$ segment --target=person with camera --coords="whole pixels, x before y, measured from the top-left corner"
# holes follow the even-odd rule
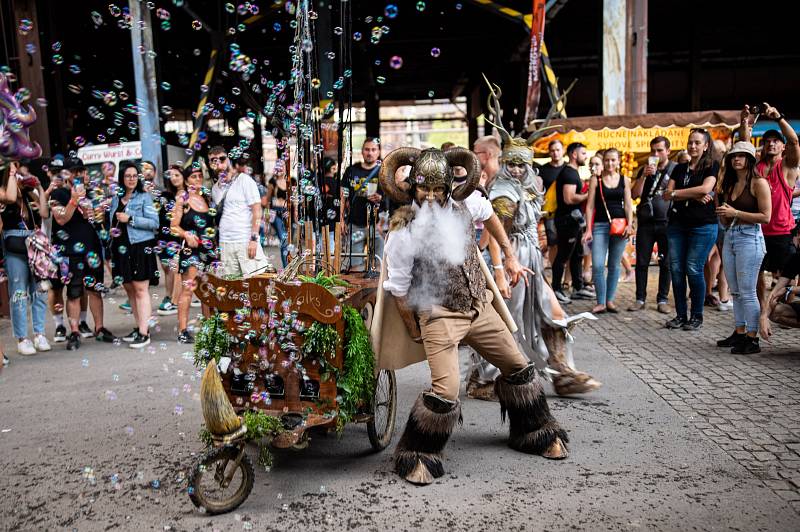
[[[766,254],[761,265],[757,291],[763,308],[766,304],[767,287],[763,271],[769,271],[775,280],[786,257],[795,251],[792,242],[791,232],[796,224],[791,209],[793,194],[800,170],[800,148],[797,134],[781,112],[767,103],[751,107],[745,104],[741,114],[740,140],[749,142],[753,125],[760,115],[778,123],[780,130],[770,129],[763,134],[761,156],[755,168],[758,173],[767,178],[772,198],[772,210],[769,222],[762,225],[762,229],[766,247]]]
[[[669,314],[671,310],[668,304],[668,298],[670,282],[667,230],[669,203],[662,198],[671,174],[677,163],[669,161],[670,147],[670,140],[663,136],[657,136],[650,141],[650,155],[647,165],[641,169],[631,189],[632,199],[641,198],[636,211],[637,218],[636,241],[636,300],[627,310],[638,311],[645,308],[646,303],[649,264],[654,245],[658,246],[658,263],[659,269],[658,290],[656,298],[658,313]]]
[[[570,304],[573,300],[562,291],[562,283],[565,265],[569,262],[572,280],[573,297],[579,299],[592,299],[595,295],[584,286],[582,272],[582,234],[587,224],[580,209],[580,204],[586,201],[589,193],[581,193],[582,183],[577,169],[586,164],[587,157],[585,145],[576,142],[569,145],[566,150],[568,162],[562,169],[555,181],[557,206],[554,218],[557,237],[557,251],[552,267],[552,287],[559,302],[565,304]]]
[[[99,207],[95,208],[87,195],[86,168],[81,159],[71,159],[66,166],[72,173],[72,178],[66,180],[49,195],[53,219],[53,244],[57,246],[62,257],[60,282],[53,282],[54,288],[58,290],[66,285],[67,299],[67,314],[71,331],[67,339],[67,350],[77,350],[80,346],[80,339],[94,336],[97,341],[113,342],[115,336],[103,326],[104,313],[102,294],[105,289],[104,284],[103,250],[101,241],[92,221],[105,215],[105,208]],[[94,321],[95,331],[90,330],[81,309],[81,298],[88,293],[88,302]]]
[[[35,176],[22,173],[18,162],[14,161],[2,170],[0,177],[0,202],[5,207],[0,214],[2,222],[0,233],[2,237],[5,256],[5,267],[8,278],[8,290],[13,332],[17,342],[18,353],[22,355],[32,355],[39,351],[49,351],[51,347],[45,337],[45,317],[47,306],[47,291],[49,284],[43,291],[29,263],[27,238],[40,228],[43,220],[50,216],[49,208],[45,199],[46,195],[39,181]],[[33,330],[33,341],[28,334],[28,306],[30,308]]]
[[[362,146],[362,162],[353,164],[345,170],[342,180],[342,184],[346,191],[348,218],[348,225],[346,229],[350,235],[350,250],[353,256],[349,259],[351,271],[360,271],[364,269],[367,259],[355,255],[365,253],[369,230],[369,212],[377,213],[380,208],[383,197],[379,182],[380,158],[380,139],[367,137]],[[383,257],[383,238],[380,232],[376,230],[375,243],[375,257]]]

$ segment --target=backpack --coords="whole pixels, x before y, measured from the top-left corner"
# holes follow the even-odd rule
[[[43,281],[47,281],[58,277],[58,268],[56,265],[57,254],[56,250],[43,230],[39,228],[26,238],[29,265],[33,275],[39,282]]]
[[[542,214],[545,219],[551,219],[554,217],[557,207],[556,180],[554,180],[548,188],[545,194],[542,209]]]

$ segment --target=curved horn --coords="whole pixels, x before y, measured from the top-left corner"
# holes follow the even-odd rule
[[[395,175],[398,168],[407,165],[412,165],[419,155],[420,149],[409,147],[404,147],[393,150],[385,157],[382,162],[379,175],[379,180],[381,188],[390,198],[399,203],[406,203],[410,202],[411,198],[409,194],[398,187],[395,181]]]
[[[489,90],[489,95],[487,99],[487,107],[494,122],[488,119],[487,122],[496,127],[501,135],[502,145],[506,145],[512,138],[511,134],[504,128],[501,115],[502,111],[500,101],[502,94],[501,88],[497,85],[491,83],[485,75],[483,76]]]
[[[450,167],[459,166],[464,167],[467,171],[465,182],[454,189],[451,194],[452,198],[457,201],[462,201],[468,197],[475,189],[479,183],[480,175],[480,164],[478,158],[472,151],[462,148],[452,148],[444,153]]]

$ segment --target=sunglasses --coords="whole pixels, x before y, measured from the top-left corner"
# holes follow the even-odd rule
[[[225,156],[221,156],[217,157],[212,157],[208,160],[212,163],[223,162],[227,160],[227,157]]]

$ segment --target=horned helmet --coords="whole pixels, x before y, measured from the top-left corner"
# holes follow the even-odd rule
[[[409,203],[413,197],[413,191],[416,185],[439,186],[444,186],[446,190],[445,198],[450,197],[457,201],[463,201],[473,192],[478,184],[480,175],[480,164],[476,155],[467,149],[461,148],[452,148],[446,151],[433,148],[422,150],[410,147],[404,147],[393,150],[385,157],[381,166],[379,177],[382,190],[398,203]],[[410,192],[400,190],[395,181],[395,174],[398,168],[408,165],[412,166],[410,177],[412,188]],[[461,184],[453,187],[454,175],[453,168],[457,166],[465,168],[467,172],[467,176]]]

